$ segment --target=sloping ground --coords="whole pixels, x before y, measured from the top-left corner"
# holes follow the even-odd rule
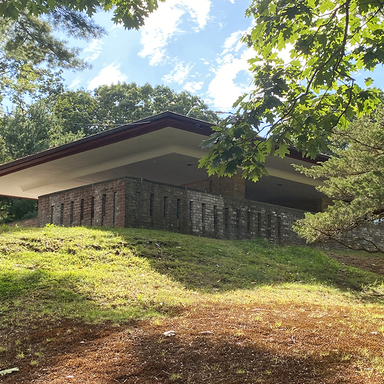
[[[117,231],[101,231],[82,229],[47,228],[46,229],[4,233],[1,238],[0,289],[0,371],[12,368],[20,369],[0,377],[2,383],[267,383],[384,383],[384,316],[382,275],[363,271],[337,262],[318,252],[303,248],[278,248],[255,242],[229,242],[195,238],[159,232],[133,230]],[[360,257],[365,267],[369,256],[353,254],[355,268]],[[379,271],[384,265],[383,258],[374,256]]]

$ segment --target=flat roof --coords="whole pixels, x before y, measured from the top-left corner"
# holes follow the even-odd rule
[[[7,163],[0,166],[0,194],[10,196],[35,199],[42,195],[120,177],[140,177],[151,180],[177,185],[181,185],[206,178],[206,170],[198,168],[198,160],[209,151],[203,150],[200,145],[212,132],[212,123],[184,116],[171,112],[165,112],[90,136]],[[323,158],[319,157],[317,160],[303,159],[299,152],[291,150],[287,159],[271,157],[267,162],[267,169],[271,175],[294,180],[307,185],[317,185],[314,181],[294,171],[289,163],[312,164]]]

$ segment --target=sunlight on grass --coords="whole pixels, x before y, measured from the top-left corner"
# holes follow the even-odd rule
[[[384,372],[384,356],[382,352],[371,351],[363,347],[347,347],[342,344],[344,339],[360,340],[368,335],[378,338],[378,346],[384,334],[383,275],[340,264],[323,253],[309,248],[290,247],[280,248],[261,241],[228,241],[200,238],[164,232],[135,229],[96,229],[47,227],[39,229],[2,229],[0,235],[0,327],[6,328],[38,319],[75,318],[90,322],[124,323],[149,317],[154,327],[160,328],[167,317],[183,314],[187,328],[188,314],[199,308],[224,308],[229,319],[242,318],[272,333],[283,334],[292,346],[292,352],[303,359],[313,355],[336,359],[341,362],[354,364],[364,377]],[[313,334],[314,340],[324,334],[330,335],[326,350],[301,350],[296,341],[304,331]],[[232,328],[231,335],[238,338],[246,337],[246,328]],[[171,373],[170,380],[179,380],[178,373]],[[241,375],[245,372],[240,366],[236,372]],[[19,350],[18,358],[23,359],[23,351]],[[35,359],[29,363],[35,365],[39,361]],[[4,353],[5,348],[1,346],[0,353]]]
[[[133,229],[115,230],[47,227],[42,229],[8,230],[1,233],[0,288],[3,307],[12,302],[13,314],[16,315],[15,308],[25,307],[30,315],[81,317],[89,321],[108,319],[119,321],[167,314],[181,306],[204,300],[219,302],[231,301],[237,304],[252,305],[256,301],[261,304],[270,301],[280,304],[297,303],[327,306],[349,306],[352,300],[357,305],[365,305],[369,312],[370,305],[363,300],[374,297],[372,304],[380,302],[380,297],[371,294],[383,289],[382,277],[373,273],[343,266],[342,273],[339,264],[320,252],[312,249],[294,247],[278,248],[261,241],[238,242],[198,238],[164,232]]]

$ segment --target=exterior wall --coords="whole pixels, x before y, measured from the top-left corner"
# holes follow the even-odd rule
[[[22,227],[37,227],[39,226],[39,222],[38,217],[33,217],[35,218],[31,218],[23,220],[16,221],[9,223],[7,223],[8,226],[13,227],[17,226]]]
[[[192,235],[228,239],[242,239],[265,238],[273,243],[282,244],[305,244],[291,229],[292,224],[298,219],[303,217],[304,211],[271,205],[229,196],[203,192],[186,188],[151,182],[143,179],[125,178],[60,192],[39,198],[39,226],[50,223],[67,226],[90,225],[112,227],[139,227],[173,231]]]
[[[66,226],[88,226],[125,227],[125,183],[124,179],[119,179],[64,191],[39,197],[38,213],[39,225],[43,226],[48,223]]]
[[[297,236],[291,228],[295,221],[304,217],[304,211],[235,197],[205,192],[133,178],[124,178],[64,191],[40,197],[38,207],[38,222],[34,219],[16,223],[21,226],[43,226],[49,222],[56,225],[71,226],[139,227],[177,232],[188,234],[225,239],[245,239],[264,238],[272,243],[284,245],[304,245],[305,241]],[[384,247],[384,225],[373,224],[351,232],[346,236],[350,244],[368,244],[372,241]],[[316,245],[324,249],[346,249],[336,242],[331,241]]]
[[[211,176],[208,178],[183,185],[185,187],[198,190],[212,193],[225,195],[240,198],[245,198],[245,180],[239,173],[230,177],[223,177]]]

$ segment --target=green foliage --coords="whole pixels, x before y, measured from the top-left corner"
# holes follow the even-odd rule
[[[332,131],[336,128],[343,129],[347,127],[351,119],[371,112],[379,104],[379,91],[375,89],[364,89],[356,84],[355,75],[362,70],[372,70],[379,64],[384,62],[384,38],[383,3],[376,1],[349,0],[345,1],[311,0],[278,0],[266,1],[254,0],[245,15],[255,18],[254,28],[243,39],[255,52],[255,57],[249,61],[253,77],[254,91],[240,98],[237,103],[236,119],[232,116],[221,123],[211,142],[213,149],[201,164],[213,172],[231,174],[240,165],[244,170],[244,176],[257,180],[265,171],[263,164],[267,155],[272,154],[283,156],[292,145],[313,158],[320,152],[326,151]],[[260,141],[260,134],[266,137],[266,141]],[[367,88],[372,80],[366,79]]]
[[[0,196],[0,224],[36,217],[37,215],[37,201],[33,200],[24,199],[18,198],[13,198],[4,196]]]
[[[382,105],[378,110],[371,115],[360,118],[349,125],[347,129],[336,130],[332,137],[334,155],[327,161],[318,166],[308,169],[304,167],[295,167],[302,173],[315,179],[324,178],[324,185],[317,188],[332,200],[332,204],[323,213],[307,214],[305,219],[298,221],[294,229],[309,242],[334,240],[346,245],[353,249],[361,249],[373,252],[384,252],[384,248],[381,239],[377,240],[352,232],[352,236],[344,237],[356,228],[368,225],[379,225],[384,218],[384,109]]]
[[[137,29],[144,24],[145,18],[158,7],[158,2],[164,0],[107,0],[57,0],[53,1],[37,0],[32,1],[16,0],[11,0],[0,3],[0,17],[18,20],[21,14],[25,13],[35,16],[41,16],[46,15],[57,18],[64,14],[64,17],[68,19],[71,13],[79,14],[81,12],[86,13],[90,18],[99,10],[109,11],[113,10],[113,15],[112,20],[118,24],[122,24],[129,29],[133,28]]]
[[[59,121],[64,132],[76,134],[80,131],[87,135],[110,129],[120,125],[126,124],[167,110],[207,121],[218,122],[219,118],[215,113],[209,110],[207,105],[198,97],[186,92],[177,93],[168,87],[159,85],[154,87],[148,84],[140,87],[134,83],[119,83],[115,85],[105,85],[97,88],[93,93],[82,90],[64,92],[56,97],[52,106],[52,113],[56,120]]]
[[[4,143],[2,153],[2,162],[4,162],[29,155],[51,147],[70,142],[84,136],[81,130],[75,133],[65,131],[65,127],[61,126],[61,122],[52,112],[52,103],[51,99],[47,98],[34,103],[25,110],[19,107],[14,110],[13,114],[3,116],[0,125],[0,135]]]
[[[25,13],[20,13],[17,19],[0,18],[0,101],[5,96],[17,105],[24,104],[23,100],[26,94],[33,99],[57,93],[62,91],[62,83],[61,74],[56,68],[65,68],[82,69],[86,67],[85,63],[77,58],[78,49],[69,48],[65,42],[56,38],[52,34],[52,25],[65,28],[67,33],[85,38],[97,37],[102,35],[104,31],[82,16],[69,12],[65,18],[52,17],[51,24]]]

